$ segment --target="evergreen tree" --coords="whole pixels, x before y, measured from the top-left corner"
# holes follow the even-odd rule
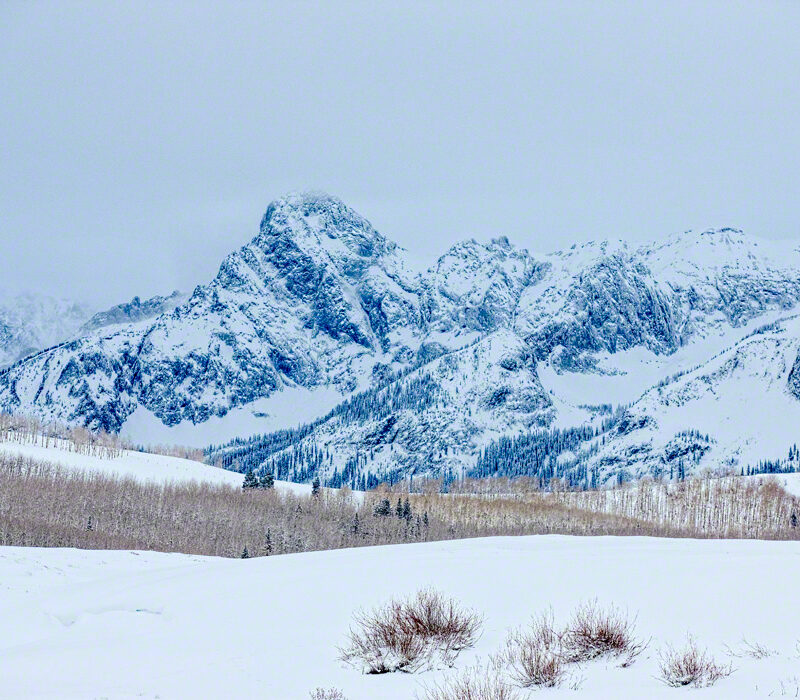
[[[373,511],[373,515],[383,517],[390,516],[392,512],[391,504],[388,499],[384,498],[378,503],[374,506]]]
[[[402,516],[407,522],[410,522],[412,515],[412,511],[409,500],[410,499],[406,498],[403,503]]]
[[[245,559],[250,558],[250,557],[247,546],[245,545],[240,558]]]
[[[268,471],[261,475],[259,482],[259,487],[265,489],[270,489],[274,487],[274,477],[271,471]]]
[[[358,514],[359,513],[355,513],[351,527],[351,530],[354,535],[359,535],[360,525]]]
[[[319,497],[321,490],[321,486],[319,478],[315,477],[312,483],[312,496]]]
[[[270,556],[272,554],[273,548],[270,529],[267,529],[265,536],[264,548],[266,556]]]
[[[256,477],[252,469],[251,469],[246,472],[242,486],[243,489],[253,488],[257,488],[259,485],[258,479]]]
[[[401,518],[403,517],[403,510],[402,501],[400,497],[398,497],[397,503],[395,509],[395,513],[396,517]]]

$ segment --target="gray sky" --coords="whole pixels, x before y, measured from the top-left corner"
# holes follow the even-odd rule
[[[767,237],[800,238],[800,4],[797,0],[612,2],[436,3],[325,3],[17,2],[0,1],[0,286],[13,290],[32,288],[107,304],[179,288],[187,290],[213,276],[224,255],[252,238],[268,201],[289,190],[313,188],[335,193],[420,258],[433,259],[457,239],[503,235],[532,250],[548,251],[578,241],[611,237],[644,240],[691,228],[731,225]]]

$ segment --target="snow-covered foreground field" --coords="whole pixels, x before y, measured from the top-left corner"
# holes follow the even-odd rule
[[[552,605],[558,623],[580,603],[596,597],[600,603],[615,603],[638,615],[638,632],[653,642],[633,667],[621,670],[613,660],[585,664],[577,669],[581,689],[541,690],[541,697],[668,698],[686,694],[716,698],[795,697],[800,676],[796,645],[800,635],[797,583],[800,578],[800,544],[786,542],[685,540],[541,536],[481,539],[332,551],[247,560],[218,559],[146,552],[0,548],[0,696],[11,698],[233,698],[304,699],[315,686],[340,688],[349,700],[408,699],[448,672],[368,676],[341,665],[336,657],[354,610],[431,585],[485,614],[485,628],[476,648],[460,655],[456,666],[463,669],[497,649],[509,628],[525,623],[532,615]],[[665,643],[681,644],[689,631],[721,661],[728,661],[723,645],[738,646],[743,637],[775,649],[778,655],[766,659],[735,658],[736,673],[711,688],[690,691],[667,688],[656,679],[658,649]]]

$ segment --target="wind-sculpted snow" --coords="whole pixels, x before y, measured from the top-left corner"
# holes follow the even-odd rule
[[[172,297],[130,302],[95,317],[85,335],[32,356],[0,372],[0,408],[114,431],[123,430],[132,414],[146,412],[166,426],[201,424],[246,412],[265,417],[263,434],[292,427],[282,414],[311,423],[310,433],[298,429],[276,450],[237,451],[237,465],[261,466],[267,458],[302,480],[317,471],[346,483],[376,473],[455,473],[474,469],[482,450],[501,437],[572,428],[602,429],[598,405],[628,404],[631,418],[645,422],[624,434],[610,433],[601,449],[555,452],[540,473],[567,474],[574,468],[584,481],[665,470],[688,455],[691,469],[752,460],[762,442],[723,450],[722,434],[744,435],[741,425],[717,406],[704,404],[701,422],[686,408],[695,404],[663,383],[665,377],[701,371],[725,348],[742,341],[754,328],[787,316],[800,299],[800,254],[795,245],[765,242],[733,229],[687,232],[638,249],[619,242],[588,243],[547,255],[532,254],[501,237],[484,244],[472,240],[453,246],[426,273],[411,273],[405,262],[405,251],[376,231],[365,218],[328,194],[292,194],[270,204],[252,241],[224,259],[215,278],[184,299]],[[791,406],[800,403],[800,369],[789,374],[798,356],[768,355],[769,331],[751,339],[764,352],[739,354],[735,371],[771,372],[770,383]],[[296,397],[299,390],[338,392],[342,400],[370,397],[371,407],[353,421],[344,420],[345,409],[327,414],[335,400],[300,407],[280,405],[280,396]],[[714,396],[718,386],[735,386],[722,374],[710,373],[692,390]],[[391,403],[392,392],[426,398],[399,407]],[[687,446],[680,435],[701,425],[704,439]],[[775,436],[776,449],[784,450],[787,437]],[[254,406],[270,401],[267,414]],[[229,437],[241,434],[233,420]],[[671,395],[668,405],[652,397]]]

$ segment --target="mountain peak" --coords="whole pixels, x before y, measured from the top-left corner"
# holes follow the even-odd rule
[[[262,219],[258,239],[265,240],[278,238],[289,239],[295,244],[309,251],[323,249],[335,257],[356,255],[362,258],[373,258],[395,249],[396,245],[383,237],[367,219],[336,197],[319,191],[289,193],[270,203]]]
[[[315,219],[317,226],[326,230],[329,234],[338,231],[351,231],[357,229],[376,233],[369,221],[338,198],[321,191],[307,191],[303,192],[293,192],[271,202],[262,219],[260,227],[262,231],[271,226],[279,225],[287,220],[304,220],[308,222]]]

